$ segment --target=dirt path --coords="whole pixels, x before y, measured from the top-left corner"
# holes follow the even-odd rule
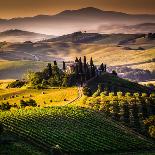
[[[40,61],[39,57],[38,57],[35,55],[30,53],[24,52],[24,53],[33,57],[35,61]]]
[[[82,92],[83,87],[79,86],[78,87],[78,97],[73,100],[69,102],[64,106],[66,106],[75,102],[80,99],[81,99],[81,98],[83,95],[83,90]]]

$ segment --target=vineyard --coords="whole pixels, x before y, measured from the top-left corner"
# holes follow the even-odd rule
[[[57,149],[63,152],[70,153],[94,152],[95,155],[99,152],[109,153],[126,152],[134,152],[137,150],[150,150],[154,149],[154,145],[152,142],[145,139],[140,136],[138,136],[134,133],[121,125],[106,119],[106,118],[102,112],[97,112],[87,109],[83,108],[69,107],[52,107],[50,108],[35,108],[27,110],[22,109],[12,112],[11,111],[1,112],[0,121],[3,125],[6,131],[14,133],[17,136],[27,140],[39,147],[49,152]]]

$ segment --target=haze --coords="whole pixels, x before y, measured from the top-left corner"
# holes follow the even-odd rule
[[[96,7],[103,10],[109,10],[134,14],[155,14],[155,8],[154,10],[155,5],[155,1],[153,0],[80,0],[76,1],[72,0],[26,0],[4,0],[0,0],[0,18],[12,18],[19,17],[32,16],[40,14],[46,14],[50,15],[55,14],[64,10],[69,9],[69,10],[82,8],[83,7],[87,7],[91,6]]]

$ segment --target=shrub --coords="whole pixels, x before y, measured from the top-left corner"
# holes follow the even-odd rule
[[[100,95],[100,91],[97,90],[92,96],[92,97],[96,97]]]
[[[32,99],[27,100],[29,101],[20,100],[20,106],[22,107],[31,106],[36,107],[37,105],[36,101]]]
[[[117,92],[117,96],[119,97],[123,96],[123,93],[121,92]]]
[[[27,105],[27,104],[24,100],[20,100],[20,106],[22,107],[26,107]]]
[[[114,69],[112,72],[112,75],[117,76],[117,73]]]
[[[9,103],[10,102],[5,102],[7,103],[2,103],[0,108],[2,109],[0,110],[10,110],[11,106]]]
[[[37,105],[36,101],[32,99],[30,99],[27,101],[27,105],[30,106],[36,107]]]
[[[17,80],[15,81],[10,83],[7,87],[8,88],[20,88],[26,83],[23,81]]]
[[[89,97],[92,95],[92,92],[90,88],[86,87],[84,87],[82,91],[83,91],[83,94]]]

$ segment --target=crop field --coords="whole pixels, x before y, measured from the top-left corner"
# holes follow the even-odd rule
[[[53,148],[58,148],[63,152],[69,152],[73,153],[82,152],[94,152],[95,155],[99,152],[107,153],[132,152],[139,150],[151,150],[154,148],[154,144],[146,139],[140,136],[138,136],[130,130],[116,123],[106,119],[103,113],[97,113],[97,112],[82,108],[70,107],[53,107],[49,108],[35,108],[27,110],[21,109],[17,111],[13,112],[8,111],[6,112],[2,112],[0,116],[0,121],[5,127],[6,131],[10,131],[19,137],[24,138],[37,145],[49,151]]]
[[[69,88],[54,88],[42,90],[18,88],[12,88],[8,89],[6,88],[0,89],[0,103],[4,102],[10,102],[8,103],[12,104],[16,103],[20,108],[20,100],[22,100],[26,101],[30,99],[30,98],[35,100],[37,104],[37,105],[42,106],[46,106],[53,105],[51,106],[60,105],[58,106],[63,105],[69,102],[70,101],[75,99],[78,95],[78,91],[76,87],[73,87]]]

